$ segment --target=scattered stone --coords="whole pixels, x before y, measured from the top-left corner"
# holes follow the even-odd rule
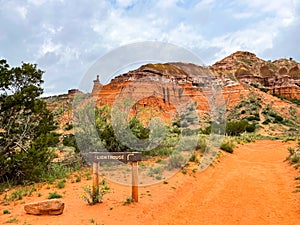
[[[27,214],[40,215],[59,215],[63,213],[64,207],[64,202],[60,201],[62,200],[53,199],[51,200],[47,200],[39,202],[29,203],[25,205],[24,204],[24,209]]]

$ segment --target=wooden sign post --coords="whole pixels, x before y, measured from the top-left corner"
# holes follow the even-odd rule
[[[132,199],[136,202],[138,202],[138,163],[137,161],[133,161],[132,164]]]
[[[93,196],[95,196],[99,194],[99,187],[98,189],[99,181],[99,162],[93,162],[93,184],[92,188]]]
[[[125,163],[132,162],[132,199],[136,202],[138,202],[138,161],[142,161],[142,154],[139,152],[91,152],[89,153],[83,154],[86,158],[88,161],[93,162],[93,194],[96,194],[98,190],[99,181],[98,174],[99,166],[99,162],[115,162],[119,161]]]

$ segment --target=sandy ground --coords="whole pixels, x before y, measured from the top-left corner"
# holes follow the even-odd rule
[[[293,179],[299,173],[284,160],[288,154],[287,146],[295,146],[295,142],[285,143],[278,141],[263,140],[238,147],[233,154],[225,154],[220,158],[220,162],[204,171],[194,173],[190,170],[186,175],[180,172],[168,180],[167,184],[162,183],[150,186],[139,188],[139,202],[126,205],[122,205],[131,194],[131,187],[110,183],[111,192],[104,196],[103,203],[91,206],[81,199],[82,187],[87,184],[91,184],[91,180],[82,180],[81,182],[72,184],[68,182],[65,188],[59,189],[44,186],[30,197],[14,202],[9,205],[0,205],[0,224],[8,224],[7,221],[14,218],[18,220],[17,224],[38,225],[90,225],[93,218],[96,224],[115,225],[135,225],[139,224],[148,225],[179,225],[183,224],[220,225],[232,225],[236,224],[243,225],[249,224],[270,225],[293,225],[300,224],[300,194],[294,192],[300,182]],[[63,215],[57,216],[39,216],[27,215],[24,211],[24,203],[46,199],[50,191],[55,190],[63,195],[63,200],[66,205]],[[3,214],[3,209],[8,209],[12,214]],[[37,197],[37,192],[43,193],[41,197]],[[3,199],[3,194],[0,198]]]

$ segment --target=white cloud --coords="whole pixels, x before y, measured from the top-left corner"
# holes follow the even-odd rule
[[[207,56],[213,64],[215,59],[219,59],[237,50],[248,50],[258,54],[274,49],[277,43],[284,43],[282,49],[277,51],[277,56],[286,49],[290,49],[294,58],[300,57],[299,52],[294,46],[298,45],[299,38],[294,38],[298,31],[299,11],[300,1],[284,0],[263,1],[259,0],[237,0],[227,1],[205,0],[167,0],[161,1],[149,0],[145,1],[131,0],[100,1],[92,0],[87,2],[77,1],[49,0],[29,0],[25,1],[11,0],[2,2],[0,13],[0,25],[1,29],[0,38],[1,55],[18,64],[23,60],[36,62],[43,65],[43,69],[52,75],[46,79],[48,86],[60,79],[61,74],[71,77],[80,76],[83,70],[94,62],[98,57],[119,46],[139,41],[156,40],[176,44],[187,48],[195,52],[204,52],[215,56]],[[60,88],[70,83],[61,83]]]
[[[38,57],[40,58],[47,54],[48,53],[54,53],[59,54],[59,50],[63,47],[62,46],[61,44],[57,44],[53,43],[54,42],[50,39],[46,39],[40,48],[38,53]]]
[[[18,12],[22,19],[26,19],[26,18],[28,11],[24,6],[17,6],[16,9],[17,13]]]
[[[40,5],[44,4],[47,0],[28,0],[28,2],[34,5],[40,6]]]
[[[200,1],[198,4],[197,2],[196,8],[200,9],[204,9],[213,7],[214,3],[215,5],[215,0],[204,0]]]
[[[238,12],[237,14],[236,12],[233,16],[234,18],[239,19],[248,19],[252,17],[253,17],[253,13],[251,12]]]
[[[124,7],[125,8],[131,6],[137,2],[137,0],[118,0],[116,1],[117,5],[121,6],[119,7]]]
[[[167,8],[176,6],[176,3],[182,1],[180,0],[164,0],[162,1],[157,1],[157,6],[160,8]]]
[[[291,1],[287,1],[275,0],[271,3],[267,1],[255,0],[247,0],[243,1],[235,1],[230,10],[234,19],[243,19],[243,21],[248,21],[242,27],[238,27],[238,29],[219,36],[214,37],[210,43],[210,47],[216,47],[221,50],[215,54],[215,58],[218,60],[238,50],[246,50],[251,51],[257,54],[263,53],[265,51],[273,48],[275,39],[283,35],[282,30],[292,25],[296,20],[296,14],[294,6]]]

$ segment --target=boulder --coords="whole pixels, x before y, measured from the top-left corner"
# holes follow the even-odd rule
[[[64,207],[64,202],[60,201],[62,200],[53,199],[51,200],[47,200],[38,202],[30,203],[24,205],[24,209],[26,213],[36,215],[59,215],[63,213]]]

